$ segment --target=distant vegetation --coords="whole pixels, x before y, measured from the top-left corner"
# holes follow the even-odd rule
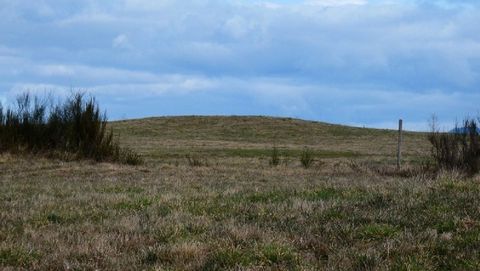
[[[456,125],[455,129],[448,133],[440,133],[433,122],[432,125],[432,130],[428,137],[429,140],[432,145],[432,155],[438,167],[450,170],[459,170],[471,174],[477,174],[480,170],[480,137],[478,127],[478,121],[474,119],[465,119],[462,126]]]
[[[277,146],[275,144],[272,150],[270,158],[270,162],[269,162],[271,166],[278,166],[280,163],[280,152]]]
[[[97,161],[108,161],[132,164],[138,164],[142,161],[139,155],[128,149],[120,148],[118,142],[114,140],[113,132],[107,128],[107,121],[106,114],[102,113],[94,98],[86,98],[80,93],[72,94],[69,98],[58,104],[26,93],[17,97],[16,104],[11,108],[4,108],[0,103],[0,152],[23,153],[41,154],[49,156],[79,159],[85,158]]]
[[[305,147],[301,155],[300,161],[304,168],[308,168],[313,164],[314,160],[314,154],[312,150],[306,147]]]

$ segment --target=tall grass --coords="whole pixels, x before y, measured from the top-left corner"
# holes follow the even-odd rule
[[[87,98],[81,93],[73,94],[62,102],[55,105],[47,100],[26,93],[17,97],[14,107],[4,108],[0,103],[0,152],[24,153],[61,154],[68,154],[80,159],[85,158],[100,161],[108,161],[135,164],[141,163],[141,157],[132,151],[120,147],[118,141],[115,141],[112,130],[107,128],[107,118],[105,113],[101,113],[100,108],[94,98]]]
[[[432,156],[439,168],[460,170],[470,174],[474,174],[480,172],[480,136],[478,130],[478,122],[474,119],[466,119],[461,126],[456,125],[455,129],[449,133],[441,133],[436,129],[434,124],[432,125],[432,129],[428,137],[429,140],[432,145]]]
[[[306,169],[310,168],[314,161],[314,154],[312,150],[307,147],[305,147],[302,152],[301,154],[300,161],[303,167]]]
[[[270,158],[269,164],[272,166],[278,166],[280,163],[280,152],[277,146],[275,145],[274,145],[271,153]]]
[[[193,155],[189,154],[185,156],[189,166],[193,167],[197,167],[208,166],[209,164],[206,158],[203,158],[203,160],[197,155]]]

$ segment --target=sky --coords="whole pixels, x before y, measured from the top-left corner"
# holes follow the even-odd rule
[[[21,92],[50,93],[63,98],[74,90],[80,90],[95,96],[111,120],[157,116],[186,115],[266,115],[298,118],[365,127],[395,128],[401,117],[407,130],[427,130],[429,118],[435,113],[441,126],[452,126],[457,119],[480,115],[480,1],[476,0],[269,0],[123,0],[111,1],[83,0],[0,0],[0,102],[9,105]]]

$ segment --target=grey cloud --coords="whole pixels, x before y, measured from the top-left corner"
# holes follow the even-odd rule
[[[294,115],[340,122],[361,123],[361,118],[379,124],[403,114],[420,122],[428,112],[439,112],[444,116],[463,113],[474,108],[480,82],[480,36],[476,28],[480,23],[480,8],[476,1],[362,1],[358,0],[332,1],[306,1],[287,4],[237,1],[172,1],[127,0],[121,1],[4,1],[0,1],[0,87],[6,89],[58,87],[79,87],[94,90],[115,109],[113,96],[118,100],[124,97],[167,97],[179,107],[192,106],[207,114],[209,105],[199,109],[202,103],[194,104],[193,99],[207,99],[231,104],[216,109],[243,111],[235,102],[246,107],[243,112],[253,112]]]

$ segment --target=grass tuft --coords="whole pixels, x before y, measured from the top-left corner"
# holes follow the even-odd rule
[[[27,251],[21,248],[8,248],[4,249],[0,249],[0,267],[3,266],[26,267],[30,266],[33,261],[41,257],[39,254],[33,251]]]
[[[205,158],[202,159],[197,155],[188,154],[187,156],[186,154],[186,159],[189,166],[194,167],[200,167],[204,166],[209,167],[208,160]]]
[[[271,152],[269,164],[272,166],[278,166],[280,163],[280,152],[277,146],[275,144]]]
[[[303,167],[306,169],[310,168],[314,161],[314,154],[312,150],[306,147],[305,147],[302,152],[301,154],[300,161]]]

